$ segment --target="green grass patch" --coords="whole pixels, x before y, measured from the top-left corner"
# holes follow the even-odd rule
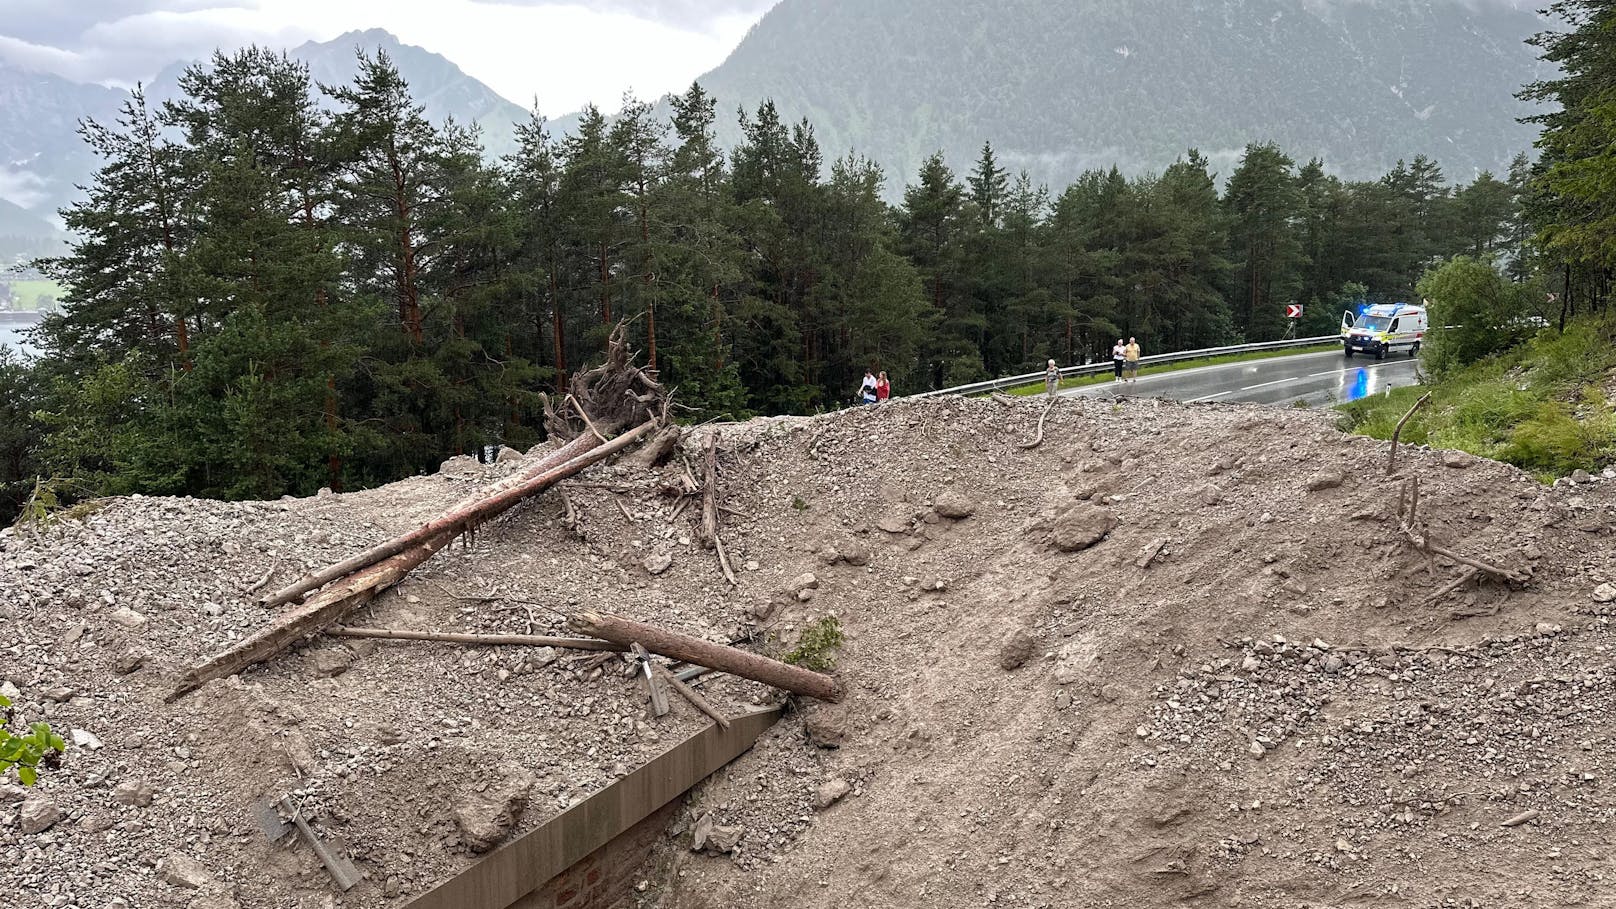
[[[27,311],[44,310],[53,310],[58,306],[65,292],[61,284],[53,280],[37,279],[17,280],[0,276],[0,285],[7,285],[10,290],[13,309]]]
[[[1431,403],[1407,423],[1401,441],[1461,450],[1514,464],[1548,482],[1580,468],[1592,471],[1616,461],[1616,414],[1600,389],[1616,365],[1616,320],[1584,319],[1568,327],[1563,334],[1547,328],[1525,345],[1466,367],[1453,370],[1432,386],[1403,388],[1339,406],[1343,430],[1388,440],[1398,421],[1425,391],[1433,393]]]
[[[1339,344],[1331,343],[1302,348],[1228,354],[1201,359],[1180,361],[1141,367],[1140,376],[1152,375],[1189,369],[1276,358],[1286,356],[1335,351],[1341,349]],[[1113,381],[1114,374],[1109,371],[1099,374],[1064,378],[1059,386],[1060,390],[1103,384]],[[1043,381],[1007,389],[1008,394],[1019,396],[1033,396],[1045,393]]]

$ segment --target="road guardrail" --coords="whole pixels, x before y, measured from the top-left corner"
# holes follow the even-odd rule
[[[1316,346],[1341,341],[1337,334],[1317,337],[1237,345],[1175,352],[1141,357],[1139,364],[1144,366],[1210,358],[1225,355]],[[946,395],[971,395],[989,393],[1042,382],[1046,374],[1041,371],[1032,373],[914,394],[907,397],[924,398]],[[1114,368],[1111,361],[1107,360],[1060,369],[1061,379],[1106,373]]]

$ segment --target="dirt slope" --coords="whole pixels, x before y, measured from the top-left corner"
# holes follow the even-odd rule
[[[654,491],[661,477],[625,467],[592,471],[569,491],[581,518],[570,531],[553,495],[482,529],[475,546],[445,552],[354,623],[480,631],[554,631],[570,609],[600,608],[778,651],[809,621],[834,613],[849,636],[839,656],[847,703],[792,714],[752,752],[698,792],[637,900],[660,906],[1096,906],[1597,905],[1609,847],[1612,636],[1590,593],[1615,576],[1616,482],[1549,490],[1501,464],[1409,450],[1403,472],[1423,479],[1421,513],[1446,546],[1534,571],[1524,591],[1476,583],[1429,605],[1421,601],[1458,574],[1397,542],[1397,481],[1383,477],[1384,444],[1340,436],[1317,414],[1261,408],[1063,400],[1049,416],[1044,444],[1028,451],[1042,404],[948,399],[724,427],[725,539],[741,578],[733,591],[693,537],[695,514]],[[170,706],[160,698],[182,667],[269,620],[245,590],[271,570],[276,583],[419,521],[504,473],[458,459],[439,474],[364,493],[265,504],[129,499],[47,535],[0,534],[0,675],[18,690],[24,715],[94,734],[39,791],[63,816],[32,833],[14,796],[0,796],[0,883],[43,894],[41,905],[395,905],[472,861],[478,825],[525,800],[524,830],[701,725],[685,704],[657,723],[617,664],[590,673],[567,655],[325,640]],[[246,813],[257,794],[291,791],[369,878],[339,900],[307,849],[265,844]],[[701,817],[744,831],[732,855],[691,854],[688,829]],[[755,686],[719,678],[706,691],[729,709],[773,696]],[[841,743],[835,750],[807,744],[804,724]],[[1529,808],[1542,815],[1510,829],[1498,823]],[[673,557],[665,573],[649,574],[648,555]]]

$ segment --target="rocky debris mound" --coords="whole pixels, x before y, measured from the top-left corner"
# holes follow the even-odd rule
[[[1518,586],[1461,577],[1461,565],[1415,551],[1397,530],[1399,486],[1384,477],[1384,444],[1340,436],[1319,413],[1250,407],[1061,400],[1043,416],[1043,404],[947,399],[724,426],[717,495],[734,586],[702,542],[682,463],[702,452],[603,467],[480,528],[473,545],[446,550],[350,620],[353,625],[479,633],[563,634],[567,614],[598,609],[782,657],[834,618],[841,645],[801,656],[835,661],[847,701],[790,711],[750,753],[697,789],[673,828],[649,889],[664,906],[1037,905],[1338,905],[1367,899],[1436,906],[1457,893],[1500,905],[1597,904],[1603,860],[1587,850],[1616,813],[1601,784],[1610,720],[1606,588],[1616,581],[1616,483],[1545,487],[1503,465],[1405,446],[1401,468],[1422,476],[1420,515],[1434,539],[1477,558],[1515,552],[1533,563],[1532,581]],[[397,906],[638,766],[708,722],[680,698],[656,720],[629,662],[550,648],[497,648],[325,638],[168,705],[161,700],[180,670],[272,621],[254,596],[414,526],[523,465],[509,456],[490,466],[456,458],[441,472],[375,490],[261,504],[129,497],[38,534],[0,531],[0,673],[21,714],[71,732],[65,765],[21,798],[0,787],[0,886],[66,905],[324,906],[337,897],[306,844],[269,844],[250,819],[254,800],[283,795],[366,875],[342,906]],[[728,713],[777,697],[757,685],[712,675],[694,683]],[[1044,443],[1023,449],[1044,417]]]

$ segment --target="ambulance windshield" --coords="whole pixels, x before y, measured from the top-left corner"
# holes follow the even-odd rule
[[[1366,316],[1359,318],[1353,327],[1371,332],[1380,332],[1388,329],[1392,320],[1386,316]]]

